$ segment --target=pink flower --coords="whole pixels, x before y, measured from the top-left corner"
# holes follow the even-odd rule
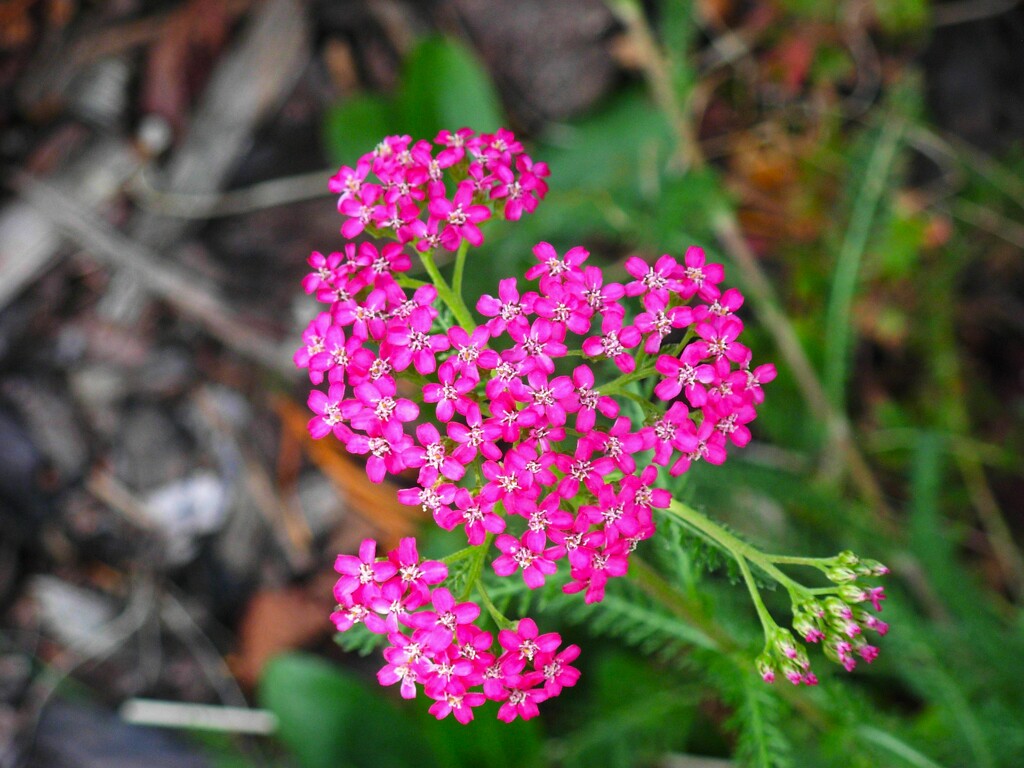
[[[347,340],[342,327],[332,324],[327,329],[322,340],[322,351],[313,355],[308,362],[311,380],[318,378],[322,381],[324,373],[329,375],[331,383],[342,382],[347,377],[348,382],[352,384],[359,383],[367,374],[374,358],[373,352],[363,347],[363,341],[354,336]]]
[[[465,156],[465,149],[467,144],[476,135],[474,131],[468,128],[462,128],[453,133],[446,130],[439,132],[433,141],[446,147],[438,153],[437,158],[438,163],[443,169],[461,162]]]
[[[544,679],[544,690],[548,697],[554,697],[560,694],[564,687],[573,687],[581,676],[579,670],[569,665],[580,655],[580,648],[576,645],[570,645],[557,654],[552,652],[538,653],[535,658],[535,668],[543,673]]]
[[[535,369],[549,375],[555,371],[554,359],[565,355],[568,349],[559,337],[555,325],[544,318],[537,318],[527,330],[517,326],[509,326],[509,333],[516,343],[508,353],[508,360],[520,363],[520,373],[528,374]]]
[[[700,363],[706,352],[705,346],[701,344],[689,344],[678,358],[663,355],[658,358],[655,369],[665,378],[655,386],[655,395],[662,400],[674,400],[682,391],[692,407],[699,408],[707,401],[707,391],[703,385],[710,384],[716,380],[715,370],[712,366]]]
[[[587,566],[573,570],[571,574],[574,581],[562,588],[567,595],[586,589],[585,600],[587,604],[603,601],[607,579],[613,576],[623,576],[628,570],[628,550],[625,540],[619,540],[606,545],[595,553]]]
[[[569,330],[579,335],[589,333],[593,311],[579,297],[575,292],[558,283],[553,283],[546,288],[543,295],[539,296],[534,303],[533,308],[537,315],[549,320],[558,327],[562,329],[560,335],[564,337],[565,330]]]
[[[681,306],[668,308],[666,302],[653,295],[648,295],[643,298],[646,311],[638,315],[634,321],[637,328],[645,335],[644,351],[649,354],[654,354],[658,352],[664,339],[676,329],[686,328],[694,321],[694,313],[689,306]]]
[[[680,267],[675,259],[667,255],[662,255],[652,267],[638,257],[630,257],[625,264],[626,270],[636,279],[625,286],[627,295],[634,296],[647,294],[657,297],[663,304],[667,304],[670,294],[676,291],[678,287],[678,281],[673,277]]]
[[[624,288],[621,284],[615,283],[603,284],[604,276],[600,268],[593,266],[588,266],[583,269],[582,277],[575,276],[573,272],[569,274],[572,279],[567,281],[566,287],[573,291],[590,309],[594,314],[605,316],[611,314],[616,314],[621,318],[624,314],[624,310],[618,303],[625,293]]]
[[[485,348],[491,336],[486,326],[478,326],[471,335],[459,326],[455,326],[448,330],[448,336],[453,354],[448,360],[455,366],[457,371],[475,379],[480,380],[479,367],[490,371],[497,366],[500,360],[498,353],[494,350]]]
[[[704,342],[707,351],[704,356],[710,356],[718,360],[727,359],[734,363],[745,366],[748,362],[751,354],[749,349],[735,341],[743,327],[742,322],[734,316],[714,317],[708,322],[701,323],[696,326],[697,333]]]
[[[331,192],[340,195],[338,203],[339,209],[344,201],[358,196],[366,177],[370,170],[370,162],[365,159],[360,159],[355,170],[344,165],[328,182],[328,187]]]
[[[442,244],[447,250],[456,251],[464,238],[472,245],[477,247],[483,243],[483,235],[478,225],[490,217],[492,211],[486,206],[472,204],[473,194],[473,184],[469,180],[460,183],[451,201],[444,197],[433,198],[428,205],[430,216],[445,225],[440,236]]]
[[[375,554],[377,543],[372,539],[365,539],[360,545],[358,557],[349,555],[338,555],[333,569],[341,575],[335,586],[335,595],[350,595],[361,587],[375,583],[380,584],[392,577],[398,570],[394,564],[388,561],[376,561]]]
[[[388,553],[389,560],[396,568],[398,577],[405,588],[412,594],[416,594],[423,604],[428,600],[429,587],[443,582],[448,574],[447,565],[438,561],[420,561],[415,538],[406,537],[401,539],[398,548]]]
[[[641,339],[641,332],[634,326],[622,327],[622,318],[617,314],[605,314],[602,323],[602,336],[589,337],[583,343],[582,349],[588,356],[598,358],[602,357],[613,361],[624,374],[632,373],[635,369],[635,360],[628,350],[638,345]]]
[[[692,246],[687,249],[679,276],[681,284],[680,293],[685,298],[689,298],[696,294],[706,301],[713,301],[719,297],[720,292],[716,285],[724,279],[724,269],[720,264],[706,264],[704,251],[700,247]]]
[[[562,400],[562,405],[568,413],[577,413],[576,424],[576,429],[583,433],[589,432],[594,426],[596,422],[596,413],[600,413],[609,419],[618,416],[619,408],[617,402],[610,397],[601,395],[597,390],[593,389],[595,380],[592,370],[586,365],[580,365],[574,369],[571,379],[573,386],[572,392]]]
[[[522,568],[524,581],[531,590],[544,585],[546,576],[554,574],[557,570],[557,565],[548,557],[548,553],[542,549],[533,549],[518,539],[508,534],[501,534],[496,537],[495,546],[503,553],[494,560],[492,565],[496,574],[500,576],[508,576]]]
[[[458,626],[471,624],[479,617],[481,609],[477,604],[470,602],[457,603],[449,590],[442,588],[434,589],[431,599],[434,611],[419,611],[408,616],[404,621],[411,627],[427,630],[428,634],[427,646],[436,650],[442,650],[453,643]]]
[[[493,318],[485,324],[492,336],[497,337],[504,333],[507,329],[514,327],[521,332],[525,332],[529,327],[529,321],[525,318],[536,294],[528,294],[521,300],[516,286],[517,282],[515,278],[508,278],[500,281],[498,294],[497,298],[485,294],[478,300],[476,308],[483,316]]]
[[[372,482],[378,483],[382,482],[386,473],[396,474],[407,467],[402,456],[413,447],[411,438],[403,434],[389,437],[375,429],[366,435],[350,434],[345,441],[347,452],[359,455],[369,454],[366,465],[367,475]]]
[[[667,465],[674,451],[686,453],[696,450],[699,442],[696,433],[696,428],[685,405],[677,401],[671,405],[664,415],[654,423],[653,428],[655,436],[655,451],[653,462],[660,465]]]
[[[572,392],[572,382],[566,377],[559,377],[549,382],[547,375],[539,370],[533,370],[528,373],[525,394],[528,398],[529,406],[537,415],[537,422],[545,421],[556,426],[563,426],[566,421],[566,412],[563,402]]]
[[[743,392],[753,404],[760,404],[765,399],[761,385],[773,381],[777,374],[775,366],[771,364],[764,364],[752,370],[744,368],[747,379],[744,387]]]
[[[524,275],[529,280],[539,279],[541,289],[546,292],[568,279],[580,280],[584,277],[580,266],[589,256],[589,251],[579,246],[572,248],[565,254],[564,258],[560,258],[554,248],[548,242],[540,242],[533,249],[533,253],[540,263],[529,268]]]
[[[344,429],[341,403],[345,389],[343,384],[331,384],[327,394],[319,390],[311,390],[307,402],[308,407],[317,415],[309,421],[308,428],[311,438],[320,439],[333,431],[339,436],[345,435]]]
[[[534,687],[544,679],[542,673],[533,672],[526,675],[515,675],[507,677],[504,682],[505,690],[501,698],[504,702],[499,709],[498,719],[504,722],[512,722],[519,716],[524,720],[531,719],[539,714],[538,704],[550,697],[543,689],[538,689]]]
[[[410,612],[424,606],[427,595],[415,592],[407,594],[405,585],[398,579],[392,578],[379,587],[366,602],[369,608],[374,612],[365,617],[364,623],[369,630],[378,634],[388,634],[399,631],[399,624]]]
[[[524,618],[519,621],[515,630],[504,629],[499,632],[498,643],[507,651],[501,658],[503,670],[521,671],[525,665],[534,661],[536,655],[554,652],[561,643],[561,637],[556,633],[550,633],[540,634],[536,622],[529,618]]]
[[[416,682],[420,681],[429,671],[429,666],[417,644],[413,643],[403,634],[396,632],[388,636],[393,645],[384,650],[383,655],[388,664],[378,671],[377,676],[381,685],[389,686],[399,682],[401,696],[406,699],[414,698],[416,694]]]
[[[313,251],[308,259],[308,263],[315,271],[303,278],[302,284],[304,291],[308,294],[316,294],[323,289],[332,290],[337,279],[336,271],[343,257],[340,253],[333,253],[326,257],[318,251]]]
[[[424,385],[422,389],[424,402],[437,404],[435,413],[439,421],[446,422],[450,421],[456,412],[464,414],[476,405],[467,395],[473,391],[478,383],[475,379],[464,376],[458,377],[455,365],[450,360],[441,364],[438,373],[439,382]]]
[[[432,318],[414,312],[407,321],[397,319],[392,321],[388,328],[386,348],[392,364],[397,371],[404,371],[411,363],[419,374],[424,375],[434,372],[436,366],[436,354],[449,348],[449,340],[445,334],[431,334]],[[382,354],[385,349],[382,345]]]
[[[444,719],[449,714],[453,714],[457,721],[463,724],[471,722],[474,718],[472,708],[477,707],[485,703],[486,699],[485,694],[478,692],[466,692],[461,694],[445,693],[427,710],[439,720]]]
[[[554,494],[548,494],[539,505],[530,500],[524,500],[517,512],[528,520],[527,529],[522,537],[522,542],[533,552],[543,552],[548,542],[548,535],[551,530],[567,530],[571,528],[575,520],[572,514],[560,509],[561,498]]]
[[[469,544],[475,546],[483,543],[488,533],[500,533],[505,530],[506,525],[505,520],[494,512],[495,503],[479,496],[471,494],[469,490],[461,488],[456,491],[454,499],[455,509],[444,509],[443,516],[436,522],[446,530],[452,530],[459,525],[464,525]]]
[[[420,471],[417,482],[424,486],[433,486],[441,475],[453,481],[461,480],[465,472],[465,466],[448,454],[448,449],[434,425],[429,423],[417,425],[416,435],[421,447],[412,447],[404,452],[402,458],[408,467],[413,468],[419,467]]]
[[[302,368],[308,368],[311,360],[317,355],[325,352],[325,339],[327,332],[331,326],[331,313],[321,312],[313,319],[302,334],[303,344],[294,354],[293,359],[296,366]],[[311,379],[313,384],[320,384],[323,379],[322,373],[315,374],[310,372]]]
[[[375,210],[375,204],[380,196],[380,186],[367,184],[362,186],[358,192],[339,202],[339,212],[350,218],[341,226],[341,234],[348,239],[353,239],[363,232],[365,228],[372,223]]]
[[[343,413],[349,420],[352,428],[367,432],[377,430],[382,434],[396,439],[401,435],[402,429],[401,424],[415,419],[419,414],[419,407],[409,399],[396,397],[396,384],[391,378],[381,378],[375,382],[367,381],[354,388],[356,399],[346,401],[343,407]]]
[[[599,432],[594,432],[581,439],[593,441],[607,457],[611,458],[619,469],[626,475],[632,474],[636,468],[634,454],[653,448],[655,438],[653,431],[650,427],[645,427],[636,432],[632,432],[632,421],[627,417],[623,416],[616,419],[612,427],[607,433]]]
[[[493,419],[483,420],[479,408],[473,403],[473,407],[467,410],[465,425],[454,420],[447,424],[447,435],[458,445],[453,452],[453,457],[466,466],[479,454],[492,461],[499,460],[503,454],[495,442],[502,437],[502,429]]]
[[[601,479],[617,468],[614,460],[608,457],[592,458],[595,448],[594,442],[586,441],[581,441],[577,444],[574,456],[558,455],[555,462],[556,466],[565,474],[559,483],[557,491],[560,496],[567,499],[572,498],[578,493],[580,484],[583,483],[591,492],[595,492],[600,485]]]

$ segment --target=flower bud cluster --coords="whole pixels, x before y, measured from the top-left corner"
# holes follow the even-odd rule
[[[580,672],[570,665],[580,653],[575,644],[558,651],[562,640],[557,633],[540,634],[532,619],[520,619],[515,630],[501,629],[495,645],[493,635],[474,625],[481,608],[473,602],[458,602],[448,589],[438,586],[448,575],[447,566],[438,561],[420,561],[414,538],[406,538],[382,560],[376,558],[376,541],[363,540],[358,556],[339,555],[334,568],[340,575],[333,592],[338,605],[331,618],[340,633],[362,623],[372,633],[386,635],[389,644],[382,653],[387,663],[378,673],[379,682],[386,686],[398,683],[403,698],[414,698],[419,685],[434,702],[428,710],[440,720],[451,714],[462,724],[474,719],[473,709],[488,700],[502,702],[497,718],[509,723],[517,717],[528,719],[538,713],[537,704],[575,684]]]
[[[793,638],[792,633],[780,627],[776,627],[767,641],[763,652],[754,662],[764,682],[773,683],[778,672],[793,684],[817,685],[818,680],[814,673],[810,671],[810,662],[805,648]]]
[[[853,553],[843,552],[823,568],[829,579],[838,585],[835,594],[801,601],[793,604],[793,627],[806,642],[820,643],[827,658],[852,672],[859,659],[871,664],[880,650],[868,642],[863,632],[871,630],[885,636],[889,625],[860,606],[869,603],[876,613],[881,612],[881,602],[885,599],[884,588],[863,586],[856,581],[860,578],[887,575],[888,569],[876,561],[860,560]],[[757,665],[765,681],[772,682],[777,669],[793,683],[815,684],[817,680],[806,663],[806,653],[801,645],[794,655],[792,636],[786,631],[786,638],[770,640]]]

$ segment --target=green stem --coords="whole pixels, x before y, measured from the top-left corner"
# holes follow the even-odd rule
[[[617,394],[622,391],[622,387],[629,383],[645,378],[655,372],[655,368],[652,366],[640,369],[628,374],[624,374],[605,385],[601,386],[599,390],[601,394]]]
[[[790,578],[772,563],[771,559],[755,547],[743,541],[701,513],[691,507],[673,499],[667,511],[689,526],[726,548],[738,562],[745,560],[754,564],[785,587],[795,598],[806,598],[809,594],[807,588]],[[740,563],[741,570],[745,564]]]
[[[468,332],[472,332],[476,326],[468,309],[464,303],[461,296],[455,293],[441,274],[430,252],[420,253],[420,258],[437,291],[438,295],[451,311],[460,325]]]
[[[484,541],[479,545],[470,548],[473,552],[474,560],[468,571],[466,582],[460,600],[467,600],[473,591],[474,587],[479,586],[485,560],[491,544],[494,537],[494,533],[488,533]]]
[[[470,244],[468,240],[463,240],[461,243],[456,255],[453,275],[452,288],[461,303],[463,295],[463,278],[467,252]]]
[[[800,565],[817,568],[820,570],[825,570],[836,562],[836,558],[821,558],[778,555],[763,553],[766,558],[777,565]]]
[[[766,643],[771,643],[774,631],[778,626],[764,604],[746,558],[733,552],[762,625],[765,637]]]
[[[499,629],[515,629],[517,623],[510,620],[499,611],[490,598],[482,582],[476,583],[476,589],[481,601],[491,617]]]

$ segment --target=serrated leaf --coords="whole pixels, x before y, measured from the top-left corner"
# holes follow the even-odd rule
[[[780,723],[786,707],[778,695],[754,673],[753,669],[740,666],[723,657],[720,663],[714,665],[713,672],[727,702],[734,707],[734,713],[725,726],[735,732],[737,740],[735,757],[740,765],[746,768],[787,768],[792,765],[792,746]]]
[[[345,632],[335,634],[335,641],[345,652],[353,652],[361,656],[366,656],[386,644],[387,640],[385,635],[372,633],[364,624],[360,623],[355,625]]]

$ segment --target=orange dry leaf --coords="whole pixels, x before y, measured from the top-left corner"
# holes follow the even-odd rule
[[[335,440],[313,440],[307,432],[308,412],[286,398],[277,398],[273,404],[287,433],[301,444],[307,455],[334,484],[343,495],[354,512],[369,522],[381,532],[381,543],[388,548],[396,546],[401,538],[415,533],[421,514],[420,509],[400,504],[397,499],[397,488],[387,481],[378,485],[369,482],[362,467],[356,465]]]
[[[250,688],[255,685],[266,662],[279,653],[308,646],[327,635],[332,629],[329,616],[333,606],[330,598],[334,575],[328,574],[321,579],[315,580],[306,588],[295,587],[257,592],[248,603],[238,631],[239,640],[238,651],[227,660],[232,672],[244,687]]]

